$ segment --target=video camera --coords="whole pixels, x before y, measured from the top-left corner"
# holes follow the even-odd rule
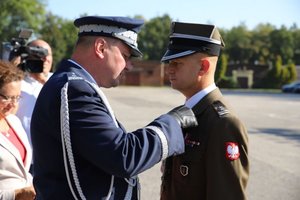
[[[43,58],[45,58],[48,54],[48,50],[44,48],[40,47],[27,46],[27,42],[28,40],[31,36],[33,32],[31,29],[22,29],[20,33],[19,34],[18,38],[12,38],[10,42],[2,42],[2,59],[5,60],[11,61],[16,58],[20,56],[20,62],[18,65],[23,71],[33,73],[39,73],[43,72],[43,62],[44,64]]]

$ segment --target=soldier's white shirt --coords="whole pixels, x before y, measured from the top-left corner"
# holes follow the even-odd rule
[[[214,83],[210,85],[206,88],[198,92],[190,98],[186,100],[185,105],[186,107],[191,108],[196,105],[199,101],[212,91],[216,89],[217,88],[215,84],[216,83]]]

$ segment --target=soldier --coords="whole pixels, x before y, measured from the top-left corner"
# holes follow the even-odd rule
[[[159,117],[146,126],[135,131],[128,133],[115,117],[107,99],[100,87],[113,87],[117,86],[123,73],[132,67],[131,58],[138,57],[142,55],[137,46],[137,35],[144,21],[125,17],[109,17],[87,16],[77,19],[74,23],[79,29],[78,40],[73,53],[70,59],[62,61],[56,71],[45,84],[38,97],[32,117],[31,130],[34,155],[34,185],[37,191],[36,200],[62,199],[66,200],[73,199],[105,199],[109,200],[118,199],[138,199],[139,187],[137,175],[169,156],[184,153],[184,140],[181,128],[195,126],[197,122],[191,109],[181,106]]]
[[[249,172],[248,147],[248,137],[245,127],[226,102],[217,86],[215,85],[214,78],[218,58],[221,49],[225,45],[217,28],[213,25],[197,24],[174,22],[172,25],[168,48],[161,61],[167,63],[167,71],[172,88],[181,92],[186,98],[186,106],[193,109],[198,121],[199,125],[193,128],[189,128],[185,130],[185,143],[186,149],[184,154],[179,155],[167,158],[162,168],[164,169],[161,188],[161,200],[180,200],[184,199],[193,200],[243,200],[247,198],[245,192],[248,180]]]

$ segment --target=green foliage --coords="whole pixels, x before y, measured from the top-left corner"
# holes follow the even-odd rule
[[[39,0],[1,0],[0,3],[1,12],[0,13],[0,37],[2,41],[8,41],[13,37],[17,37],[19,32],[23,28],[30,28],[38,32],[42,29],[42,25],[45,20],[45,14],[46,12],[44,7],[43,1]]]
[[[228,56],[224,54],[221,54],[221,55],[218,61],[216,70],[215,75],[215,79],[216,83],[217,83],[222,80],[225,76],[227,70],[228,60]]]
[[[293,46],[294,56],[292,60],[299,65],[300,65],[300,29],[297,29],[296,25],[295,27],[292,27],[291,30],[292,37],[294,38],[293,41],[294,42]]]
[[[228,45],[224,48],[226,48],[226,52],[229,56],[231,61],[235,63],[248,63],[249,58],[251,57],[253,53],[251,43],[251,39],[252,33],[248,31],[246,26],[242,24],[243,25],[241,25],[237,27],[233,27],[227,34],[226,40],[228,40],[224,42]]]
[[[296,79],[297,75],[295,65],[300,65],[300,30],[295,23],[290,29],[282,25],[279,29],[270,24],[259,24],[252,30],[248,30],[244,23],[229,30],[219,29],[226,45],[218,62],[215,79],[217,83],[229,87],[236,87],[236,83],[229,78],[225,76],[227,69],[227,63],[244,65],[251,64],[267,65],[273,63],[271,69],[261,85],[261,87],[278,88],[283,84],[288,83]],[[17,37],[21,28],[30,28],[34,30],[36,37],[46,40],[51,46],[53,50],[54,66],[62,59],[70,57],[77,38],[77,30],[73,24],[73,20],[67,20],[53,14],[45,11],[46,0],[0,0],[0,5],[1,9],[0,16],[0,34],[1,42],[10,41],[12,37]],[[143,60],[160,60],[167,48],[170,29],[170,25],[172,20],[168,14],[165,14],[146,21],[138,39],[139,47],[144,54]],[[140,14],[134,18],[144,18]]]
[[[270,58],[270,44],[271,46],[270,34],[275,28],[275,27],[269,24],[259,24],[252,32],[252,36],[251,43],[253,52],[253,56],[249,58],[249,62],[251,63],[255,63],[264,64],[262,65],[268,64],[268,62]]]
[[[167,48],[168,42],[168,38],[170,30],[171,18],[167,15],[163,15],[165,16],[154,18],[147,22],[145,22],[145,24],[139,35],[139,41],[138,39],[140,49],[143,53],[143,59],[146,60],[160,60],[164,53]]]
[[[290,60],[289,59],[287,66],[286,65],[286,70],[287,70],[289,75],[287,80],[284,84],[293,82],[294,81],[297,79],[297,72],[295,64]]]
[[[271,58],[276,56],[279,55],[282,57],[283,63],[287,63],[287,61],[293,58],[294,54],[294,48],[293,50],[294,43],[294,39],[292,33],[289,31],[284,26],[280,28],[282,29],[272,31],[270,35],[270,38],[272,42],[270,47],[271,53]]]
[[[268,88],[279,88],[281,85],[281,79],[284,73],[282,73],[282,60],[281,56],[278,55],[276,58],[275,62],[273,66],[269,72],[267,76],[268,82],[267,80],[267,84]]]
[[[223,88],[238,88],[238,83],[231,77],[229,77],[225,76],[221,78],[217,84],[218,87]]]
[[[284,84],[290,83],[296,80],[297,76],[297,73],[295,64],[290,60],[286,66],[283,65],[281,56],[277,56],[275,62],[273,66],[265,78],[264,82],[265,88],[279,88]]]
[[[41,38],[50,43],[53,51],[53,68],[55,69],[58,62],[62,59],[70,57],[74,46],[77,39],[77,32],[76,28],[71,21],[65,20],[57,16],[50,14],[48,14],[42,30],[41,32],[42,36],[43,37]]]

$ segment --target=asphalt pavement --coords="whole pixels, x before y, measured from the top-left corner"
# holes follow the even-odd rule
[[[248,91],[239,91],[223,90],[224,96],[230,103],[245,124],[248,130],[249,138],[250,177],[247,190],[248,200],[300,200],[300,94],[269,93]],[[118,120],[126,127],[127,131],[132,131],[146,125],[161,114],[167,112],[176,106],[184,103],[184,96],[168,87],[134,87],[120,86],[120,87],[102,90],[105,92]],[[160,162],[157,165],[139,175],[142,187],[142,200],[158,200],[160,189]]]

